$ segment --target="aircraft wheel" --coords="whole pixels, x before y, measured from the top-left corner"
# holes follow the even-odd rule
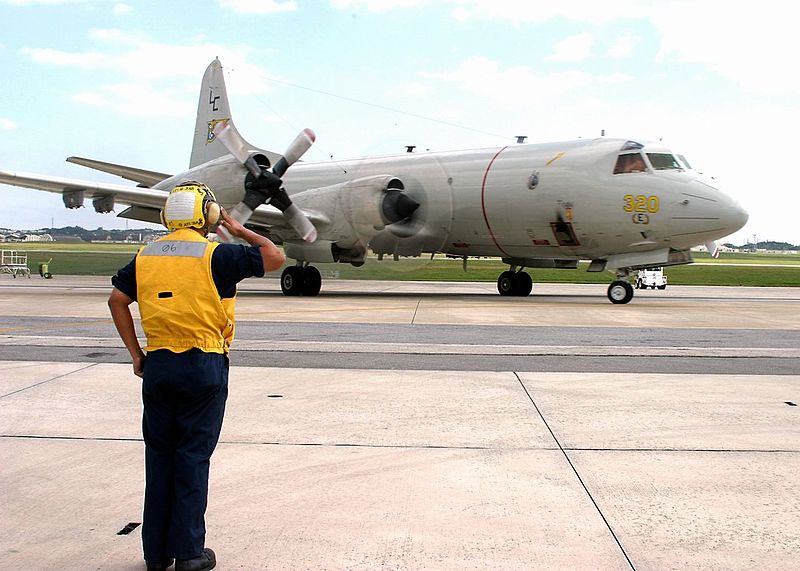
[[[298,296],[302,294],[304,281],[303,270],[301,267],[295,266],[290,266],[285,268],[281,276],[281,288],[285,296]]]
[[[501,296],[507,296],[514,295],[516,288],[517,281],[515,272],[509,271],[505,271],[500,274],[497,281],[497,289]]]
[[[611,283],[607,291],[607,295],[610,301],[615,304],[625,304],[631,301],[633,297],[633,287],[626,281],[617,280]]]
[[[533,288],[533,282],[531,276],[526,272],[520,272],[515,275],[516,281],[516,285],[514,294],[518,296],[524,297],[529,295]]]
[[[316,296],[319,294],[321,287],[321,275],[318,269],[312,266],[308,266],[303,269],[302,277],[303,281],[302,286],[302,296]]]

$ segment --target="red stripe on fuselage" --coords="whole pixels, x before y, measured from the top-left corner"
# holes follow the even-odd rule
[[[486,184],[489,172],[494,162],[497,158],[508,146],[507,146],[500,149],[494,156],[489,163],[483,176],[481,195],[481,202],[483,215],[487,229],[492,240],[499,251],[507,257],[511,257],[499,244],[490,225],[487,214],[485,204],[485,198]]]

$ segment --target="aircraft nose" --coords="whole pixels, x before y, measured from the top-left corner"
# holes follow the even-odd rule
[[[715,199],[718,205],[719,213],[719,219],[724,230],[730,235],[741,229],[745,225],[749,218],[749,214],[737,202],[724,192],[715,186],[713,186],[706,181],[703,181],[703,185],[712,190]]]
[[[690,182],[682,193],[681,205],[673,220],[673,228],[674,234],[681,234],[687,237],[692,236],[694,240],[701,240],[705,241],[719,239],[734,233],[742,228],[748,220],[748,213],[735,201],[728,195],[720,190],[713,180],[697,179]]]
[[[749,218],[749,214],[737,203],[732,201],[732,204],[727,208],[725,213],[722,217],[723,222],[730,235],[743,227],[747,222]]]

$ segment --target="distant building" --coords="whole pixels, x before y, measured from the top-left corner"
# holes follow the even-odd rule
[[[85,241],[81,237],[72,235],[53,235],[53,241],[61,243],[82,243]]]
[[[24,237],[23,242],[54,242],[52,235],[45,233],[42,234],[29,234]]]

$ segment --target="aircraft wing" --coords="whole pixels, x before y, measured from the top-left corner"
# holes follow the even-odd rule
[[[114,203],[128,204],[130,207],[119,213],[119,217],[155,223],[160,223],[159,214],[168,195],[167,191],[155,189],[105,183],[19,172],[0,170],[0,184],[5,184],[66,195],[73,193],[91,199],[113,197]],[[256,226],[260,226],[279,241],[296,239],[300,239],[280,211],[272,206],[262,205],[254,213],[249,223]],[[305,211],[313,224],[318,227],[327,222],[327,218],[317,213]]]
[[[18,172],[0,170],[0,183],[62,194],[67,193],[81,193],[88,198],[105,198],[113,196],[115,201],[134,206],[160,210],[163,206],[168,193],[162,190],[88,181]]]
[[[148,187],[153,186],[172,175],[107,162],[80,157],[70,156],[65,161],[116,175]]]

